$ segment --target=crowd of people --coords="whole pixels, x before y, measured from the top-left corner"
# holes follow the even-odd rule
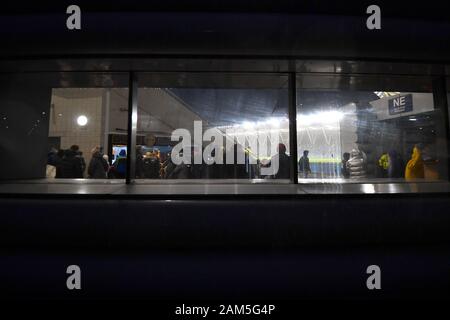
[[[411,156],[405,166],[402,156],[397,151],[393,149],[388,152],[384,152],[377,161],[376,168],[375,177],[380,178],[403,178],[407,180],[420,179],[425,178],[425,169],[423,157],[423,144],[415,144],[412,150]],[[341,167],[341,175],[345,178],[352,178],[356,179],[361,178],[367,178],[367,157],[365,153],[356,148],[349,153],[344,153],[343,155]]]
[[[263,163],[258,161],[254,164],[249,164],[249,156],[246,152],[245,159],[245,163],[238,163],[238,145],[235,143],[233,152],[234,156],[234,161],[230,164],[225,162],[226,156],[226,150],[223,155],[224,159],[223,164],[214,163],[212,164],[200,164],[182,163],[177,165],[172,162],[170,154],[163,155],[158,151],[142,154],[142,148],[138,148],[136,154],[136,178],[159,179],[251,179],[260,177],[259,170],[260,166],[270,166],[272,159]],[[289,179],[290,171],[289,157],[286,153],[286,148],[284,144],[278,145],[278,152],[279,170],[273,174],[272,178],[279,179]],[[195,148],[191,148],[191,159],[195,159],[195,153],[202,151]]]
[[[46,174],[47,178],[84,179],[87,172],[87,178],[98,179],[107,179],[110,168],[107,155],[103,155],[100,147],[96,147],[91,150],[91,159],[87,167],[82,151],[80,151],[78,145],[72,145],[68,150],[59,150],[53,149],[49,152],[47,162],[47,169]]]
[[[247,154],[245,163],[240,165],[237,161],[237,145],[234,146],[234,154],[235,160],[233,164],[189,164],[183,163],[176,165],[172,162],[170,153],[164,154],[157,150],[144,152],[141,146],[136,148],[135,177],[143,179],[248,179],[259,178],[290,179],[290,157],[286,152],[286,145],[279,143],[278,148],[278,153],[269,160],[264,162],[258,160],[256,164],[249,164]],[[68,150],[51,150],[48,155],[47,168],[47,178],[57,178],[74,179],[79,178],[102,179],[122,179],[126,178],[127,162],[126,150],[121,150],[112,163],[109,162],[108,155],[103,154],[102,148],[96,147],[91,150],[91,158],[87,166],[83,154],[79,149],[79,145],[72,145]],[[376,177],[387,178],[403,178],[407,180],[424,178],[424,162],[422,156],[423,145],[417,144],[413,148],[410,160],[405,164],[400,154],[395,150],[383,153],[377,162],[377,170]],[[343,178],[360,179],[368,177],[367,170],[367,155],[356,147],[349,153],[344,153],[342,159],[340,173]],[[298,162],[298,168],[299,177],[306,178],[312,173],[308,150],[304,150],[302,156]],[[260,167],[269,167],[274,157],[278,157],[278,170],[269,176],[260,176]],[[195,148],[191,150],[194,159]]]

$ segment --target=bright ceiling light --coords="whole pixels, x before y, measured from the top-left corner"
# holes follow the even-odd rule
[[[311,114],[302,114],[298,116],[297,120],[299,124],[304,125],[309,125],[314,123],[319,124],[329,124],[338,122],[343,119],[344,115],[342,112],[338,111],[325,111],[323,112],[319,112]]]
[[[330,111],[328,112],[322,112],[320,116],[320,122],[325,123],[331,123],[339,121],[343,118],[343,114],[341,112],[337,111]]]
[[[255,124],[256,123],[246,121],[244,122],[243,122],[242,126],[244,126],[242,127],[246,129],[250,129],[254,128]]]
[[[279,118],[272,117],[274,118],[270,118],[267,122],[269,124],[273,126],[274,127],[279,127],[281,122],[281,119]]]
[[[80,126],[85,126],[87,124],[88,120],[86,116],[84,115],[80,115],[77,119],[77,124]]]

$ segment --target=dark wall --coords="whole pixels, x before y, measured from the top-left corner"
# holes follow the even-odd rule
[[[357,59],[369,59],[411,61],[448,62],[450,55],[450,22],[443,20],[430,21],[401,19],[386,17],[382,19],[382,29],[373,31],[366,29],[366,15],[356,16],[345,16],[275,13],[277,14],[240,12],[230,13],[217,12],[207,13],[183,12],[135,12],[129,13],[107,12],[86,12],[82,14],[82,31],[67,31],[65,11],[62,7],[60,12],[44,13],[25,15],[1,16],[0,25],[2,40],[2,48],[1,57],[34,57],[117,55],[142,55],[177,56],[182,55],[280,57],[299,57]]]
[[[138,249],[227,248],[243,249],[247,248],[293,248],[323,246],[327,247],[372,246],[416,246],[425,245],[448,246],[450,242],[448,210],[450,199],[447,195],[400,195],[372,195],[300,196],[296,198],[279,196],[249,199],[216,199],[212,197],[174,200],[116,199],[77,199],[73,197],[65,199],[31,199],[0,199],[2,209],[0,243],[6,247],[58,249]]]
[[[47,159],[48,145],[49,117],[51,98],[51,88],[46,83],[44,75],[8,74],[0,77],[0,159],[0,179],[21,179],[44,178]]]
[[[293,197],[278,195],[259,197],[181,197],[177,200],[133,198],[82,196],[59,197],[53,196],[0,198],[0,276],[3,292],[10,299],[105,299],[179,299],[185,302],[194,299],[223,299],[230,302],[239,299],[344,299],[448,299],[450,279],[448,271],[450,217],[448,210],[450,199],[447,195],[374,195],[300,195]],[[82,268],[82,291],[74,292],[66,289],[66,267],[74,263]],[[382,291],[377,293],[366,289],[367,266],[374,264],[382,268]]]

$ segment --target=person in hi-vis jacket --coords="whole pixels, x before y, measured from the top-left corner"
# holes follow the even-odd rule
[[[424,178],[424,165],[422,157],[422,150],[421,146],[417,144],[418,145],[415,145],[413,149],[411,158],[408,162],[406,166],[405,173],[405,178],[406,180],[410,180]]]

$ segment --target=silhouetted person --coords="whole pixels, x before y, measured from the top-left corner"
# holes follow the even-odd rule
[[[163,173],[162,178],[167,179],[168,179],[171,173],[174,169],[177,166],[172,162],[171,155],[172,154],[167,154],[167,159],[164,161],[163,166]]]
[[[145,178],[150,179],[156,179],[160,178],[160,161],[157,156],[153,153],[147,152],[144,158],[143,159],[143,174]]]
[[[166,173],[165,177],[168,179],[189,179],[193,178],[191,169],[192,165],[191,164],[187,164],[183,162],[181,164],[177,165],[173,163],[171,157],[166,168]],[[179,151],[179,157],[183,157],[183,154],[184,150]],[[191,157],[191,162],[193,159],[193,157]]]
[[[350,153],[346,152],[343,155],[343,157],[341,165],[341,173],[344,178],[350,178],[350,172],[348,168],[347,163],[350,158]]]
[[[114,177],[120,179],[124,179],[126,176],[126,171],[127,157],[126,150],[122,149],[120,152],[113,165]]]
[[[69,148],[76,153],[76,157],[79,162],[80,162],[80,166],[83,178],[84,174],[86,168],[86,164],[85,160],[83,156],[83,153],[79,150],[79,146],[77,145],[73,145]]]
[[[53,159],[54,165],[56,168],[56,174],[55,178],[62,178],[62,159],[64,156],[64,150],[58,150],[56,154]]]
[[[103,156],[103,155],[100,151],[100,147],[96,147],[90,152],[92,153],[92,157],[89,164],[88,170],[88,174],[89,178],[94,179],[106,179],[109,167],[108,163]]]
[[[81,163],[79,159],[76,152],[70,149],[64,151],[64,155],[61,162],[61,178],[66,178],[70,179],[77,178],[83,178]]]
[[[141,146],[137,146],[136,149],[136,156],[135,173],[135,177],[138,178],[144,178],[144,171],[143,164],[144,166],[144,161],[142,153],[142,148]]]
[[[174,164],[171,159],[169,166],[170,164],[170,169],[167,174],[167,179],[192,179],[191,164],[187,164],[183,162],[182,163],[178,165]],[[184,150],[183,150],[179,152],[180,157],[183,157],[183,154]],[[191,162],[193,160],[192,156],[191,158]]]
[[[402,178],[405,169],[403,160],[396,150],[390,150],[388,154],[388,170],[387,168],[389,178]]]
[[[274,178],[277,179],[289,179],[290,177],[290,158],[291,157],[286,154],[286,147],[284,144],[280,143],[278,146],[278,154],[272,157],[271,162],[271,164],[273,167],[274,157],[278,157],[279,164],[278,171],[274,173]]]
[[[299,173],[301,173],[305,179],[306,177],[307,179],[308,174],[311,173],[310,164],[308,156],[309,152],[308,150],[304,150],[303,155],[300,159],[298,163],[298,167]]]

